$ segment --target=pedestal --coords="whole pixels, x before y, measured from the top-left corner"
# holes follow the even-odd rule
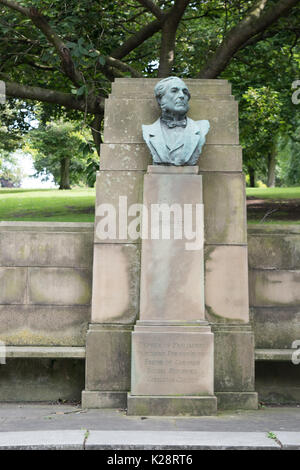
[[[144,179],[143,238],[142,243],[140,317],[132,334],[131,391],[128,395],[128,415],[206,415],[215,414],[217,407],[217,400],[214,394],[214,336],[208,323],[205,319],[204,280],[202,177],[198,175],[198,167],[149,166]],[[153,213],[153,209],[161,209],[159,218]]]

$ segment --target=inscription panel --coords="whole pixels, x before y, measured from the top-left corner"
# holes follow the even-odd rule
[[[134,332],[133,335],[132,351],[133,355],[132,368],[132,395],[175,395],[179,394],[186,395],[213,395],[213,333],[194,332],[184,333],[162,333]]]

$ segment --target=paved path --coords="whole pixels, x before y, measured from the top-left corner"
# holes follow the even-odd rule
[[[179,450],[184,451],[200,449],[300,449],[300,407],[268,407],[253,411],[223,412],[211,417],[128,417],[123,410],[83,410],[77,406],[40,404],[0,404],[0,449],[61,449],[152,450]]]

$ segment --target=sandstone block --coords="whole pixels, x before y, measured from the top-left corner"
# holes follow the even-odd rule
[[[92,322],[101,323],[116,323],[129,324],[134,322],[138,315],[139,309],[140,262],[140,250],[138,245],[130,244],[125,245],[117,244],[95,244],[94,249],[93,282],[92,313]]]
[[[249,320],[248,283],[247,254],[247,246],[206,246],[205,251],[205,291],[206,313],[207,319],[212,322],[243,322],[247,323]]]
[[[207,244],[244,244],[247,240],[246,215],[245,188],[244,174],[239,173],[215,173],[205,172],[203,175],[203,190],[204,214],[205,240]]]
[[[32,267],[28,269],[28,292],[30,304],[67,305],[89,305],[91,301],[91,285],[92,283],[90,270],[85,269],[63,268],[44,268]]]
[[[27,269],[19,267],[0,267],[0,304],[21,304],[25,302],[26,298],[26,283]]]

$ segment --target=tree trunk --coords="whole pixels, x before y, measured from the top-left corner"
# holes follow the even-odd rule
[[[268,156],[268,173],[267,186],[270,187],[275,187],[275,178],[276,158],[276,145],[274,144],[272,149]]]
[[[61,160],[60,175],[60,184],[59,189],[62,190],[71,189],[70,186],[69,170],[70,164],[70,157],[65,157]]]
[[[172,73],[172,69],[174,61],[175,55],[175,46],[177,25],[172,24],[172,22],[166,21],[162,29],[162,40],[160,58],[158,74],[158,78],[164,78],[170,76]]]
[[[248,168],[248,170],[250,181],[250,187],[255,187],[255,171],[252,167]]]
[[[95,145],[98,156],[100,156],[100,145],[102,141],[101,136],[101,128],[102,116],[100,115],[95,115],[95,117],[92,123],[91,129],[92,133],[93,140]]]

